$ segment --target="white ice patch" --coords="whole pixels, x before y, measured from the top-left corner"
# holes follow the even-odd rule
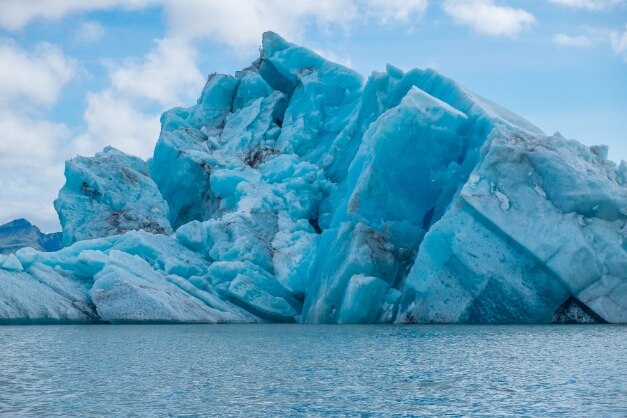
[[[539,186],[536,184],[534,189],[540,196],[546,199],[546,194],[544,190]]]
[[[480,180],[480,176],[476,174],[471,174],[469,178],[470,182],[470,186],[475,189],[477,185]]]
[[[499,191],[495,184],[490,182],[491,186],[491,190],[493,194],[494,193],[498,199],[500,203],[500,207],[503,212],[507,212],[509,210],[510,206],[510,200],[506,195]]]
[[[508,197],[496,189],[495,194],[499,200],[500,204],[500,208],[505,212],[507,212],[510,207],[510,201]]]

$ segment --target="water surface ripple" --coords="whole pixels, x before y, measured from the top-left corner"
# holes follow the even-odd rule
[[[0,326],[0,416],[171,416],[190,417],[213,416],[456,416],[479,415],[548,416],[627,416],[627,327],[615,326],[354,326],[292,325],[145,325],[103,326]]]

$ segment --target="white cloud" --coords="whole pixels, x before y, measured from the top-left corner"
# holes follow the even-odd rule
[[[622,55],[626,62],[627,60],[627,25],[625,25],[625,32],[622,32],[605,28],[595,28],[584,26],[583,28],[587,34],[574,37],[570,37],[566,35],[560,34],[554,36],[553,41],[560,46],[564,46],[587,47],[598,43],[608,44],[617,55]]]
[[[369,0],[365,3],[360,0],[233,0],[226,1],[212,0],[75,0],[1,0],[0,5],[0,27],[10,30],[18,30],[35,19],[58,20],[68,15],[85,12],[118,8],[133,10],[154,6],[163,7],[169,38],[195,39],[200,38],[209,38],[233,47],[242,52],[259,45],[262,33],[267,30],[272,30],[296,42],[300,41],[306,27],[311,21],[323,29],[331,25],[346,27],[350,22],[367,17],[374,17],[381,23],[392,21],[407,21],[414,16],[421,16],[426,9],[429,0]]]
[[[2,0],[0,3],[0,26],[8,30],[16,30],[21,28],[34,19],[41,18],[49,20],[58,20],[70,14],[75,13],[97,10],[104,10],[114,8],[122,8],[128,10],[134,10],[143,8],[151,4],[158,3],[154,0],[45,0]]]
[[[208,37],[240,49],[258,45],[262,33],[267,30],[273,30],[297,41],[302,34],[306,20],[312,19],[322,26],[332,23],[343,24],[359,16],[353,0],[257,0],[231,0],[227,1],[183,0],[51,0],[3,0],[0,4],[0,26],[10,30],[16,30],[24,26],[32,20],[39,18],[51,20],[57,20],[74,13],[116,8],[139,9],[154,5],[163,6],[171,37],[195,38]]]
[[[352,61],[350,57],[346,56],[342,57],[332,51],[315,49],[313,51],[317,54],[326,59],[342,65],[349,68],[352,68]]]
[[[31,50],[23,49],[10,39],[0,40],[0,118],[0,203],[0,224],[19,217],[25,217],[48,231],[59,229],[57,216],[51,204],[63,184],[63,149],[70,139],[70,133],[65,124],[46,120],[42,115],[42,107],[47,108],[56,102],[63,86],[75,76],[77,71],[76,61],[64,55],[59,47],[46,43],[40,43]]]
[[[610,40],[612,48],[616,54],[624,54],[625,61],[627,61],[627,24],[625,27],[626,31],[621,34],[617,31],[610,31]]]
[[[588,37],[583,35],[574,37],[571,37],[564,34],[558,34],[553,37],[554,43],[561,46],[585,47],[592,46],[592,40]]]
[[[393,20],[400,21],[409,21],[411,16],[422,17],[428,6],[428,0],[368,0],[368,14],[375,16],[382,23],[386,23]]]
[[[42,120],[21,117],[4,111],[0,111],[0,189],[0,225],[18,218],[26,218],[46,232],[60,231],[59,221],[52,204],[64,182],[64,158],[59,150],[70,135],[65,125]]]
[[[51,104],[55,102],[62,87],[75,76],[77,69],[76,61],[64,55],[59,47],[46,43],[41,43],[36,46],[33,51],[27,51],[19,47],[14,41],[5,39],[0,41],[0,96],[0,104],[21,97],[43,104]]]
[[[142,98],[157,102],[164,107],[170,107],[181,104],[181,100],[193,98],[199,95],[200,90],[203,86],[204,78],[195,64],[196,51],[190,44],[177,40],[165,39],[156,41],[157,45],[140,60],[127,60],[123,66],[118,67],[108,64],[112,87],[121,94],[133,99]]]
[[[188,106],[199,94],[204,83],[204,78],[195,64],[196,51],[187,43],[167,38],[156,42],[156,46],[140,60],[128,60],[121,66],[107,64],[112,85],[99,93],[89,93],[87,97],[87,108],[84,114],[87,132],[76,139],[73,146],[80,155],[91,155],[102,150],[104,146],[111,145],[127,153],[139,156],[145,159],[151,156],[160,131],[159,118],[162,110],[175,106]]]
[[[309,21],[313,21],[322,27],[332,24],[344,25],[353,20],[359,15],[353,0],[301,0],[297,2],[292,0],[237,0],[208,2],[201,0],[179,0],[165,2],[165,11],[166,21],[172,36],[188,39],[201,38],[210,38],[235,48],[242,52],[247,51],[260,44],[261,34],[269,29],[296,41],[300,39]]]
[[[578,9],[583,9],[591,11],[602,10],[607,9],[613,6],[625,3],[625,0],[547,0],[551,3]]]
[[[11,169],[17,166],[36,167],[48,163],[54,159],[60,143],[69,137],[69,133],[65,125],[44,120],[27,117],[15,113],[7,109],[0,109],[0,164],[1,170]]]
[[[142,112],[141,107],[131,100],[121,97],[119,92],[112,89],[107,89],[99,93],[89,93],[87,99],[88,105],[84,115],[84,119],[87,125],[87,133],[76,138],[72,147],[76,154],[81,155],[91,156],[100,151],[106,146],[112,146],[122,151],[145,159],[151,157],[159,135],[160,127],[159,121],[160,113],[152,114]]]
[[[507,36],[514,37],[520,32],[526,29],[537,21],[531,13],[521,9],[516,9],[509,7],[498,6],[494,4],[493,0],[445,0],[441,8],[454,19],[457,24],[466,25],[479,33],[496,36]]]
[[[259,45],[262,33],[268,30],[272,30],[293,41],[299,42],[309,22],[314,22],[322,30],[330,25],[335,25],[346,28],[351,22],[366,18],[374,18],[380,23],[386,23],[390,21],[408,21],[415,16],[420,18],[428,6],[428,0],[369,0],[365,2],[357,0],[231,0],[227,2],[198,0],[173,0],[164,2],[166,20],[172,36],[180,36],[187,39],[206,37],[224,43],[237,49],[241,52],[248,51],[253,47]]]
[[[81,24],[78,29],[75,33],[73,37],[74,42],[79,43],[91,43],[96,42],[102,38],[105,33],[105,29],[99,22],[95,21],[86,21]]]
[[[0,225],[18,218],[25,218],[37,226],[44,232],[56,232],[61,230],[58,217],[53,206],[53,201],[57,198],[59,190],[64,183],[64,163],[43,164],[35,169],[29,167],[19,166],[12,169],[1,169],[2,181],[0,186]]]

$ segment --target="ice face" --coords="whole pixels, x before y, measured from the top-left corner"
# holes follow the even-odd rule
[[[109,260],[102,270],[94,276],[94,282],[89,294],[101,319],[114,323],[147,321],[168,322],[205,322],[209,323],[224,322],[225,319],[221,312],[208,306],[200,300],[181,289],[157,271],[153,270],[149,263],[140,257],[116,250],[112,250],[109,254]]]
[[[355,275],[349,280],[341,307],[339,323],[370,323],[374,322],[379,307],[382,303],[389,285],[380,279],[373,277],[368,277],[361,275]]]
[[[320,323],[334,323],[339,321],[343,306],[346,301],[351,301],[352,297],[345,297],[351,279],[357,275],[381,278],[385,280],[386,286],[381,295],[381,300],[388,287],[396,287],[400,284],[399,276],[407,266],[402,264],[404,251],[388,241],[387,236],[361,223],[354,226],[351,222],[344,222],[339,227],[326,230],[322,235],[315,260],[310,269],[310,284],[308,288],[302,318],[303,322]],[[346,314],[348,318],[355,318],[357,314]],[[364,293],[356,290],[357,295]],[[355,309],[350,307],[349,312]]]
[[[25,271],[21,269],[10,269],[0,268],[0,291],[2,303],[0,305],[0,323],[61,323],[92,322],[100,320],[87,294],[89,283],[71,271],[54,268],[38,263],[34,263]]]
[[[559,137],[521,136],[499,126],[482,149],[483,157],[449,211],[427,234],[413,268],[407,279],[401,320],[423,322],[487,322],[546,323],[559,305],[571,296],[582,302],[608,322],[625,322],[627,258],[621,233],[626,221],[627,191],[614,165],[579,143]]]
[[[467,119],[465,115],[413,86],[399,105],[385,112],[369,128],[364,134],[361,146],[350,168],[347,187],[351,192],[346,201],[346,214],[380,230],[382,222],[409,222],[412,226],[425,228],[429,225],[428,214],[434,208],[450,170],[456,170],[464,139],[458,133]],[[343,219],[343,206],[334,216],[334,223]],[[440,125],[440,130],[431,128]]]
[[[0,256],[0,320],[11,322],[139,322],[478,323],[627,322],[627,162],[617,165],[607,160],[607,146],[587,147],[559,135],[547,136],[529,122],[432,70],[403,71],[391,65],[365,80],[361,75],[271,33],[265,33],[259,60],[233,76],[211,74],[196,105],[167,111],[161,118],[162,130],[150,164],[109,148],[92,158],[76,158],[66,165],[67,182],[56,203],[69,246],[51,254],[24,247],[10,257]]]
[[[59,198],[54,202],[63,228],[63,245],[68,246],[78,241],[120,234],[133,230],[141,229],[155,233],[168,234],[172,233],[168,218],[168,207],[150,176],[148,165],[139,158],[125,154],[111,147],[107,147],[93,158],[77,157],[66,162],[65,171],[66,183],[59,193]]]

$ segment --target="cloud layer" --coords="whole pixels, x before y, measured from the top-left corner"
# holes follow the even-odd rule
[[[76,61],[65,56],[59,47],[46,43],[40,43],[32,51],[28,51],[18,46],[13,40],[0,40],[0,86],[0,105],[21,97],[40,104],[51,104],[55,102],[61,89],[76,73]]]
[[[74,34],[73,39],[75,43],[91,43],[96,42],[102,38],[105,33],[105,29],[99,22],[95,21],[86,21],[81,24],[78,29]]]
[[[52,205],[59,183],[63,177],[63,165],[59,158],[66,143],[70,138],[70,133],[65,125],[41,117],[42,110],[51,107],[57,100],[61,90],[77,73],[77,64],[75,60],[66,56],[60,48],[46,43],[37,44],[32,50],[23,49],[11,40],[0,40],[0,129],[0,216],[7,220],[28,215],[32,219],[44,225],[53,225],[58,223]]]
[[[2,0],[0,3],[0,25],[8,30],[16,30],[22,28],[32,20],[40,18],[50,20],[58,20],[70,14],[84,12],[99,10],[105,10],[115,8],[122,8],[126,10],[135,10],[144,8],[151,4],[157,4],[159,1],[151,0],[42,0]]]
[[[527,29],[532,25],[536,23],[536,18],[530,13],[524,10],[495,5],[492,0],[445,0],[442,5],[442,9],[453,18],[457,24],[469,26],[473,30],[479,33],[490,35],[515,37],[519,33]]]
[[[28,0],[3,0],[0,4],[0,26],[8,30],[17,30],[36,19],[58,20],[68,15],[77,13],[118,8],[128,10],[134,10],[154,6],[163,7],[165,20],[169,33],[167,37],[188,40],[202,38],[206,38],[218,41],[242,51],[259,44],[260,35],[270,28],[293,40],[298,41],[309,23],[313,22],[320,27],[331,25],[345,26],[356,20],[373,17],[382,23],[394,21],[406,21],[411,18],[420,17],[426,10],[428,4],[427,0],[335,0],[232,0],[226,1],[208,0],[93,0],[89,1],[79,0]],[[98,38],[98,28],[86,26],[82,38]]]
[[[627,61],[627,25],[625,25],[625,32],[621,33],[617,31],[610,32],[610,40],[612,48],[616,54],[622,54],[625,60]]]
[[[583,9],[591,11],[595,11],[607,9],[617,5],[624,4],[626,0],[547,0],[551,3],[569,7],[577,9]]]
[[[92,155],[106,146],[111,145],[123,151],[146,159],[152,156],[153,148],[159,134],[159,117],[163,110],[193,102],[204,84],[204,78],[195,64],[196,52],[189,44],[167,39],[156,41],[155,47],[139,60],[128,60],[118,67],[107,63],[111,86],[98,93],[89,93],[87,97],[87,108],[84,115],[87,132],[76,139],[75,148],[83,155]],[[152,105],[157,106],[157,110],[152,112],[141,110]]]
[[[422,15],[426,12],[428,5],[428,0],[367,0],[368,10],[368,14],[377,18],[380,23],[387,23],[391,21],[408,21],[413,17]]]
[[[583,28],[587,35],[571,36],[563,34],[558,34],[553,37],[553,42],[559,46],[576,47],[588,47],[597,44],[602,44],[609,45],[615,54],[623,57],[627,63],[627,25],[625,25],[625,31],[623,32],[615,30],[593,28],[585,26]]]
[[[592,45],[592,41],[589,37],[582,35],[574,37],[569,36],[564,34],[558,34],[553,37],[554,43],[561,46],[583,47],[587,47]]]

